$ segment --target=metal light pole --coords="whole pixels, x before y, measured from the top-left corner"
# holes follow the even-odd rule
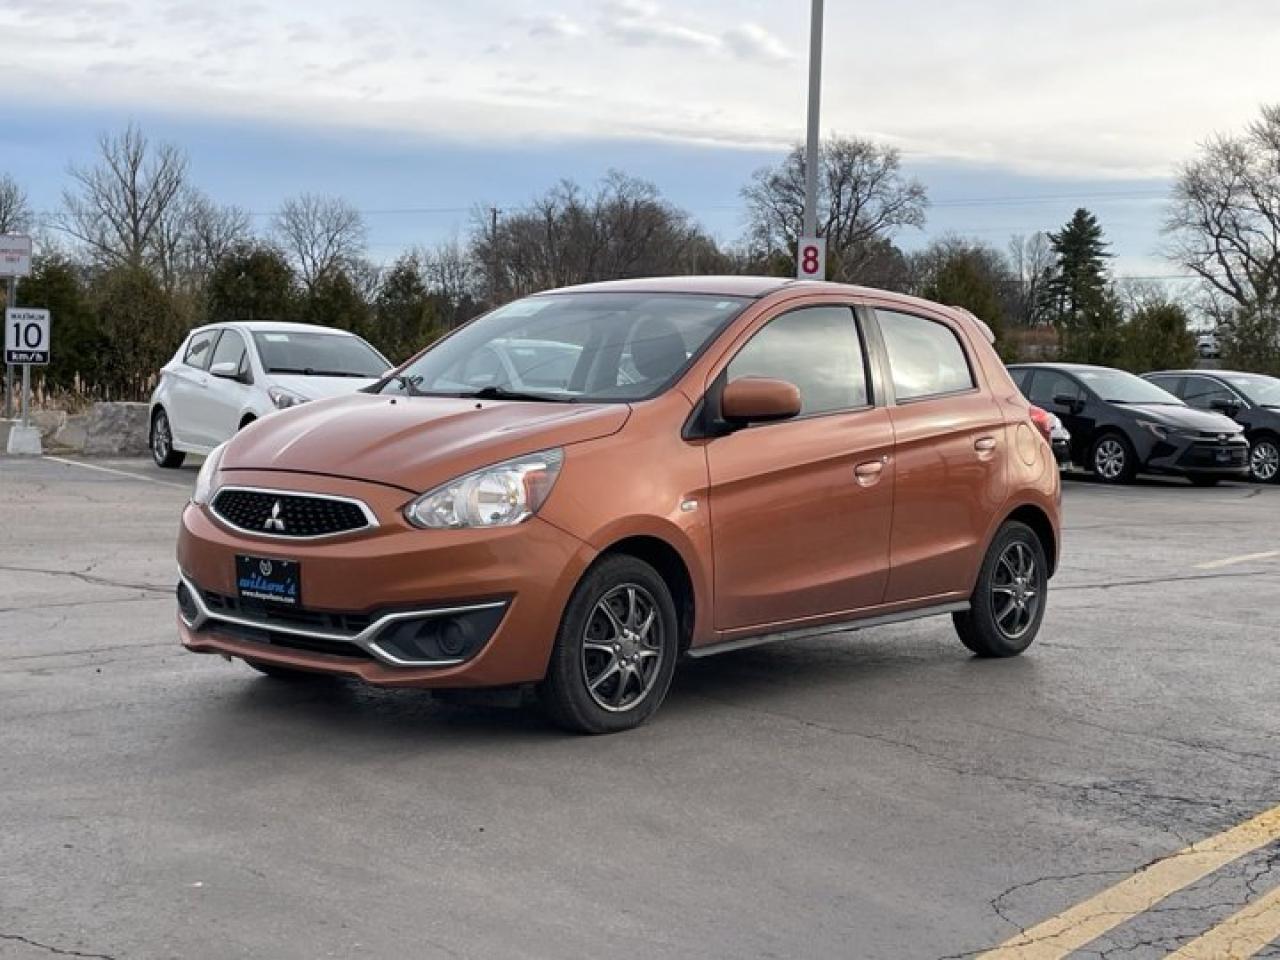
[[[805,199],[802,236],[797,252],[797,274],[800,278],[821,279],[825,278],[825,243],[817,242],[817,200],[820,157],[820,109],[823,30],[823,0],[812,0],[810,45],[805,184]]]

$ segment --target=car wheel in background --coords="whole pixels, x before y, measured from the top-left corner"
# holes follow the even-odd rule
[[[159,408],[152,414],[149,443],[154,462],[160,467],[170,469],[179,468],[185,460],[185,454],[173,449],[172,430],[166,413],[163,408]]]
[[[1250,448],[1249,462],[1251,478],[1256,482],[1273,483],[1280,479],[1280,439],[1269,435],[1256,437]]]
[[[1048,567],[1043,546],[1033,530],[1021,522],[1009,521],[1001,527],[987,552],[967,611],[953,614],[954,627],[967,649],[981,657],[1010,657],[1021,653],[1032,643],[1040,627],[1047,603]]]
[[[679,650],[678,620],[668,586],[651,566],[632,556],[613,555],[597,563],[580,582],[566,608],[539,697],[553,722],[571,731],[592,734],[615,732],[639,726],[658,709],[670,686]]]
[[[1136,455],[1132,446],[1124,435],[1114,432],[1103,433],[1096,439],[1090,451],[1089,468],[1099,479],[1109,483],[1127,483],[1132,481],[1137,471]]]

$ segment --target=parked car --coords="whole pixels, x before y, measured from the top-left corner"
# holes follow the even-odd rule
[[[1249,466],[1252,479],[1258,482],[1277,482],[1280,478],[1280,379],[1258,374],[1229,371],[1180,370],[1148,373],[1144,377],[1183,400],[1187,405],[1198,409],[1214,411],[1230,417],[1242,426],[1250,445]]]
[[[390,362],[366,341],[346,331],[308,324],[250,322],[215,324],[194,329],[162,370],[150,404],[150,446],[155,463],[164,468],[181,467],[187,453],[206,454],[246,425],[274,411],[326,397],[353,392],[375,382],[391,368]]]
[[[1200,357],[1204,359],[1216,359],[1220,357],[1220,342],[1216,331],[1211,331],[1202,333],[1197,336],[1197,351]]]
[[[573,731],[610,732],[635,726],[659,708],[681,655],[700,657],[784,637],[810,636],[931,615],[950,614],[962,642],[979,656],[1006,657],[1024,651],[1039,629],[1058,556],[1060,480],[1046,438],[1033,423],[981,325],[959,311],[918,299],[833,284],[738,277],[634,280],[551,291],[511,303],[459,329],[364,392],[312,403],[272,416],[215,450],[202,467],[179,534],[178,630],[188,650],[239,657],[270,677],[340,674],[387,686],[432,688],[536,686],[552,718]],[[496,380],[492,363],[471,374],[476,357],[534,342],[553,359],[539,383]]]
[[[1105,367],[1063,363],[1035,363],[1010,366],[1011,377],[1030,402],[1057,414],[1071,433],[1071,462],[1092,472],[1101,480],[1111,483],[1128,483],[1140,472],[1186,476],[1195,485],[1209,486],[1223,479],[1248,479],[1248,443],[1240,426],[1220,413],[1191,409],[1183,401],[1154,384],[1128,372]]]

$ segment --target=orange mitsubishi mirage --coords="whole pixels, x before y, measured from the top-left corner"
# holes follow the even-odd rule
[[[573,730],[602,734],[636,726],[660,708],[679,662],[785,637],[841,634],[849,629],[947,613],[964,645],[979,656],[1008,657],[1026,650],[1040,628],[1059,551],[1059,474],[1048,439],[994,351],[987,326],[963,310],[872,289],[774,278],[679,278],[610,282],[550,291],[510,303],[453,332],[377,383],[356,394],[308,403],[254,422],[208,456],[183,516],[179,541],[178,630],[187,649],[242,659],[269,677],[294,680],[329,673],[393,688],[535,688],[552,719]]]

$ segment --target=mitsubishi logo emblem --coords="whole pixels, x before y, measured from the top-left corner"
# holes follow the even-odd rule
[[[268,531],[285,532],[285,522],[280,518],[281,508],[281,502],[276,500],[272,508],[270,516],[264,521],[263,528]]]

